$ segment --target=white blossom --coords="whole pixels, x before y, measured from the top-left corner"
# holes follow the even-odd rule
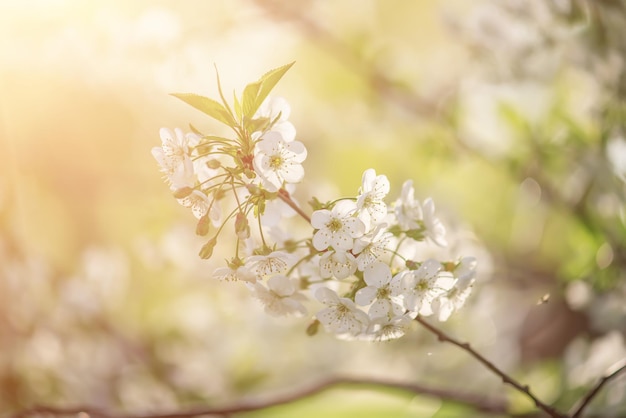
[[[433,200],[427,197],[422,206],[414,197],[414,191],[411,180],[407,180],[403,185],[400,199],[394,203],[394,212],[398,223],[401,228],[406,231],[411,230],[417,230],[426,237],[430,238],[434,243],[440,246],[444,247],[448,244],[445,239],[445,228],[441,222],[435,215],[435,208]]]
[[[357,200],[358,217],[363,220],[368,230],[372,227],[383,221],[387,214],[387,206],[384,199],[389,192],[390,186],[389,182],[386,176],[382,175],[377,176],[374,169],[368,169],[363,174],[362,179],[362,183]]]
[[[172,190],[174,190],[185,187],[193,187],[196,180],[193,161],[190,157],[190,148],[189,146],[190,134],[184,135],[182,131],[177,128],[174,133],[166,128],[160,128],[160,134],[162,145],[159,147],[153,147],[151,151],[152,155],[160,166]]]
[[[357,263],[354,256],[348,252],[339,250],[340,251],[328,251],[323,254],[322,255],[319,262],[320,268],[320,274],[325,278],[334,277],[341,280],[351,276],[356,271]]]
[[[419,228],[418,220],[422,220],[422,211],[420,203],[414,197],[414,189],[412,185],[413,184],[412,180],[407,180],[402,184],[401,196],[394,204],[394,210],[397,221],[400,227],[404,230],[416,229]]]
[[[267,255],[252,255],[246,259],[245,264],[248,268],[256,274],[258,278],[263,278],[272,275],[285,273],[289,267],[293,264],[292,262],[293,256],[285,251],[274,251]]]
[[[477,263],[475,257],[464,257],[459,262],[452,273],[456,279],[452,288],[435,300],[432,306],[440,321],[446,321],[450,317],[452,313],[458,310],[464,305],[466,300],[472,292]]]
[[[358,290],[355,296],[355,302],[362,306],[371,305],[368,311],[370,318],[385,317],[392,313],[396,315],[400,315],[404,313],[404,309],[402,305],[401,295],[403,290],[400,281],[400,277],[392,278],[392,274],[388,264],[377,262],[368,266],[364,271],[364,280],[367,286]]]
[[[328,330],[337,334],[347,334],[353,336],[359,335],[365,330],[369,323],[369,317],[355,305],[351,299],[339,297],[335,292],[327,288],[323,287],[317,290],[315,294],[316,298],[328,307],[318,312],[315,316],[324,326]]]
[[[214,278],[225,281],[243,281],[253,283],[257,281],[257,277],[255,273],[251,271],[245,266],[240,266],[236,268],[228,267],[224,267],[216,269],[213,274]]]
[[[445,238],[445,228],[439,219],[435,215],[435,208],[433,200],[431,198],[427,198],[424,202],[422,207],[423,215],[423,221],[426,235],[436,244],[440,246],[444,247],[448,244]]]
[[[197,190],[193,190],[189,195],[181,199],[177,199],[180,204],[185,207],[191,208],[193,215],[198,219],[205,215],[209,212],[210,206],[210,201],[208,197],[201,191]],[[217,213],[218,207],[214,205],[215,209],[212,214],[212,218],[219,218],[219,213]]]
[[[435,299],[444,294],[451,289],[454,284],[454,278],[450,275],[443,275],[439,274],[442,267],[440,262],[433,259],[428,259],[422,263],[417,270],[405,270],[398,274],[402,281],[403,294],[405,307],[414,314],[419,314],[427,316],[432,314],[431,305]]]
[[[288,121],[291,112],[291,108],[287,100],[281,97],[274,97],[268,96],[263,102],[255,114],[254,118],[264,117],[268,118],[272,121],[276,120],[270,130],[271,131],[279,132],[287,143],[294,140],[296,135],[296,130],[293,124]]]
[[[306,314],[307,310],[301,302],[306,300],[305,296],[299,292],[296,283],[298,282],[283,275],[278,275],[270,278],[267,283],[267,288],[260,281],[250,285],[255,297],[263,303],[266,312],[273,316],[284,316],[289,315],[302,316]]]
[[[387,224],[380,224],[372,231],[355,240],[353,247],[353,253],[358,254],[356,258],[359,271],[363,271],[367,266],[376,261],[387,251],[387,247],[392,237],[392,234],[386,231]]]
[[[409,315],[398,315],[393,317],[385,316],[379,317],[372,319],[369,326],[368,326],[366,339],[370,339],[376,341],[386,341],[400,338],[400,337],[404,336],[410,326],[412,319]]]
[[[267,133],[256,143],[253,163],[255,172],[258,174],[262,181],[263,186],[270,192],[276,192],[282,187],[284,183],[297,183],[301,181],[304,176],[304,170],[301,164],[306,158],[307,152],[305,145],[298,141],[286,142],[280,133],[271,131]]]
[[[326,249],[330,246],[337,250],[341,250],[348,251],[352,249],[354,243],[354,239],[362,236],[365,230],[365,226],[361,220],[352,216],[354,212],[355,207],[353,202],[345,201],[340,201],[330,210],[324,209],[316,211],[312,214],[311,221],[311,225],[317,230],[313,237],[313,244],[316,250],[321,251]]]

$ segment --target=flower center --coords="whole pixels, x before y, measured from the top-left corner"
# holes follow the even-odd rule
[[[331,221],[326,224],[326,227],[333,233],[340,231],[343,227],[342,221],[336,218],[333,218]]]
[[[429,288],[429,284],[427,280],[423,279],[416,284],[416,290],[423,292],[427,291]]]
[[[277,170],[283,166],[284,160],[282,156],[278,154],[277,154],[270,157],[269,166],[270,164],[271,169],[276,170]]]
[[[378,289],[376,295],[378,299],[388,299],[391,293],[387,285],[383,287]]]
[[[350,312],[350,308],[343,304],[340,304],[336,306],[337,317],[340,321],[341,320],[346,317]]]

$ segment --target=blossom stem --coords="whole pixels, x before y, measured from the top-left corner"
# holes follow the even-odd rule
[[[327,206],[332,208],[334,205],[341,201],[347,200],[350,201],[356,201],[357,199],[353,197],[341,197],[330,202]]]
[[[309,216],[292,200],[288,192],[282,187],[278,192],[278,197],[282,200],[294,210],[299,215],[310,224],[311,220]]]
[[[268,246],[265,239],[263,231],[263,227],[260,214],[258,214],[257,219],[259,232],[260,236],[263,246],[264,250],[266,248],[268,248]]]
[[[491,362],[472,348],[469,343],[463,342],[449,336],[445,333],[429,323],[419,316],[417,316],[416,321],[429,331],[437,336],[438,340],[442,342],[448,342],[460,348],[465,351],[502,379],[503,383],[508,384],[532,399],[536,406],[552,417],[557,418],[566,418],[569,416],[558,411],[554,408],[538,399],[531,391],[529,386],[521,384],[513,378],[501,370]]]

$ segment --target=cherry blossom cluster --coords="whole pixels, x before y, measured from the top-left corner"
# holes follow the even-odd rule
[[[263,305],[268,314],[276,316],[306,316],[312,311],[314,319],[306,332],[315,333],[320,324],[327,330],[342,338],[376,340],[386,340],[402,337],[416,316],[434,316],[443,322],[464,304],[471,291],[474,281],[476,261],[472,256],[451,261],[420,258],[423,243],[446,246],[445,228],[436,215],[432,199],[417,201],[411,180],[403,183],[400,196],[390,203],[386,202],[391,187],[387,177],[369,169],[363,173],[360,187],[355,195],[323,203],[316,198],[311,199],[311,216],[292,198],[296,185],[304,179],[303,163],[307,156],[305,144],[295,140],[297,130],[289,120],[290,106],[284,99],[269,96],[270,91],[292,64],[268,72],[258,81],[247,86],[241,99],[236,98],[232,108],[224,98],[219,85],[222,102],[191,94],[174,95],[229,127],[234,131],[234,138],[205,135],[192,126],[189,134],[179,130],[160,129],[162,146],[153,148],[152,152],[178,202],[191,210],[198,221],[196,233],[210,238],[200,251],[201,258],[210,258],[219,239],[229,240],[235,254],[213,273],[216,279],[243,282]],[[295,215],[301,216],[307,231],[302,238],[294,235],[291,218]]]

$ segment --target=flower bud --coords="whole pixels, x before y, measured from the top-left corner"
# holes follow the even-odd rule
[[[204,236],[208,234],[210,226],[210,221],[207,212],[207,214],[203,215],[199,220],[196,227],[196,234],[200,236]]]
[[[215,159],[212,159],[208,161],[207,160],[206,164],[208,168],[213,169],[218,169],[220,166],[221,168],[221,163],[219,160]]]
[[[457,263],[450,261],[446,262],[442,262],[443,271],[452,272],[456,269],[457,265]]]
[[[235,231],[238,238],[242,240],[246,239],[250,237],[250,230],[248,220],[244,212],[240,212],[236,215],[235,226]]]
[[[422,264],[412,260],[407,260],[405,263],[406,267],[410,270],[417,270],[420,266]]]
[[[316,335],[319,329],[320,322],[318,321],[320,320],[314,319],[316,320],[312,321],[306,329],[306,333],[308,336],[312,336]]]
[[[216,238],[212,238],[202,247],[199,253],[199,256],[203,259],[208,259],[212,256],[214,248],[217,242]]]
[[[182,199],[188,196],[192,193],[194,189],[190,187],[183,187],[174,191],[173,196],[178,199]]]

